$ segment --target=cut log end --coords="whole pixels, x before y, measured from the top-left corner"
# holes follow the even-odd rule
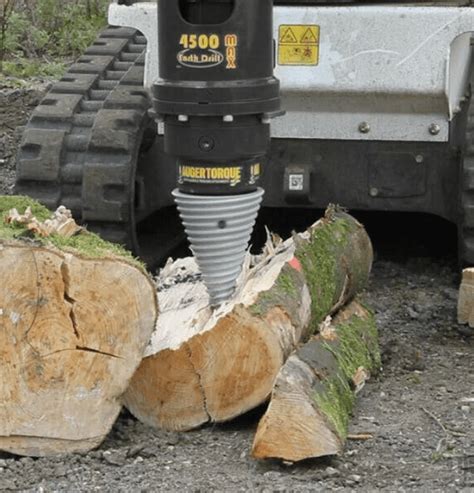
[[[49,455],[88,450],[97,446],[110,430],[121,409],[121,398],[134,372],[140,363],[157,319],[156,289],[146,274],[132,262],[112,254],[107,258],[84,258],[82,254],[68,247],[66,252],[52,244],[9,237],[10,230],[5,226],[0,233],[0,347],[0,450],[23,455]]]

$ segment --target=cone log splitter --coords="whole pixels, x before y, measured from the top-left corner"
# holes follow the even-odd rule
[[[176,159],[178,188],[173,192],[193,251],[201,271],[213,305],[217,305],[229,299],[234,292],[264,192],[259,186],[264,161],[270,142],[270,119],[280,113],[279,81],[273,76],[274,56],[272,10],[273,0],[168,0],[159,2],[159,60],[160,78],[153,86],[154,110],[164,124],[165,152]]]

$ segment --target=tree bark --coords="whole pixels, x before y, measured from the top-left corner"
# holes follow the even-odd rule
[[[25,224],[5,224],[4,218],[10,207],[30,205],[36,217],[47,217],[50,212],[28,199],[0,196],[0,332],[0,450],[21,455],[42,456],[89,450],[99,445],[110,430],[122,406],[121,398],[142,357],[157,318],[156,291],[146,272],[128,256],[117,254],[118,248],[83,230],[71,239],[52,234],[49,238],[32,237]]]
[[[258,459],[276,458],[294,462],[302,460],[341,453],[347,436],[348,424],[355,398],[356,391],[361,388],[371,373],[377,372],[380,367],[380,357],[377,332],[373,315],[355,300],[340,312],[331,324],[324,326],[319,334],[314,337],[290,357],[279,373],[275,382],[269,408],[259,424],[253,446],[252,455]]]
[[[349,300],[366,284],[372,264],[372,247],[366,232],[356,220],[347,214],[330,209],[325,217],[307,231],[284,242],[268,243],[263,254],[242,272],[234,298],[213,312],[209,305],[209,299],[194,260],[189,258],[169,264],[159,276],[159,299],[161,314],[145,358],[133,379],[125,397],[126,406],[138,418],[149,425],[177,431],[190,430],[208,422],[223,422],[236,417],[265,402],[270,396],[275,378],[284,363],[300,341],[308,338],[322,320]]]

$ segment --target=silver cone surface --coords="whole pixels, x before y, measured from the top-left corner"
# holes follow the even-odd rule
[[[177,190],[173,192],[191,247],[192,252],[195,256],[211,300],[211,305],[216,306],[228,300],[234,293],[237,279],[241,272],[246,253],[263,197],[264,193],[263,188],[246,194],[228,196],[205,196],[186,194]]]

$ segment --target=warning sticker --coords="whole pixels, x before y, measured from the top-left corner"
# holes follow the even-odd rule
[[[279,48],[278,65],[318,65],[319,61],[320,26],[316,25],[279,25]]]

